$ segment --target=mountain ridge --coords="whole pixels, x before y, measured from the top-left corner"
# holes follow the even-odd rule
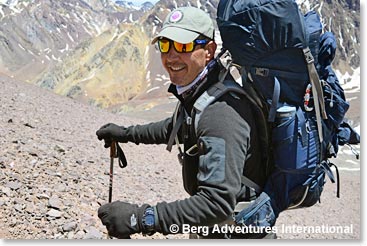
[[[203,0],[177,1],[162,0],[144,10],[134,8],[127,0],[115,5],[114,1],[100,0],[77,1],[66,0],[61,2],[49,0],[28,1],[11,0],[8,5],[0,4],[0,51],[0,72],[14,78],[47,88],[59,94],[116,112],[132,112],[142,113],[162,107],[164,112],[171,112],[173,101],[167,92],[167,88],[170,82],[166,72],[160,65],[160,55],[150,43],[151,38],[160,29],[165,16],[173,9],[180,6],[195,6],[207,11],[214,21],[219,0]],[[324,1],[296,0],[304,11],[315,10],[320,14],[325,30],[332,30],[338,38],[338,50],[334,64],[343,85],[351,84],[359,86],[360,68],[360,3],[356,0],[343,0],[336,2]],[[217,31],[216,40],[220,42],[219,32]]]

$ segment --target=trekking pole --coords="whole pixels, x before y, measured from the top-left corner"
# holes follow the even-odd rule
[[[113,141],[110,147],[110,162],[109,179],[109,195],[108,202],[110,203],[112,202],[113,184],[113,174],[114,158],[118,157],[117,156],[117,152],[116,143],[117,142]],[[107,239],[112,239],[112,235],[111,237],[108,233],[107,235]]]
[[[110,180],[109,185],[109,198],[108,202],[111,203],[112,201],[113,182],[113,174],[114,158],[118,157],[117,156],[117,152],[116,143],[117,142],[113,141],[110,147],[110,169],[109,176]]]
[[[110,150],[110,164],[109,179],[110,177],[109,186],[109,195],[108,202],[110,203],[112,202],[113,184],[113,178],[114,160],[115,158],[119,158],[119,165],[122,169],[123,168],[127,166],[127,161],[124,153],[121,148],[116,141],[114,141],[111,143]],[[107,238],[108,239],[112,239],[112,235],[111,237],[108,233]],[[129,236],[127,239],[130,238]]]

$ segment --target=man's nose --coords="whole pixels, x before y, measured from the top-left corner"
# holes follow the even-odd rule
[[[168,59],[170,60],[174,60],[178,58],[179,57],[179,53],[177,52],[173,46],[174,45],[172,45],[169,50],[167,56]]]

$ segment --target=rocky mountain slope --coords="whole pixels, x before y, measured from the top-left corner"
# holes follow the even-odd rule
[[[156,112],[169,114],[172,110],[175,102],[166,91],[169,84],[169,78],[160,65],[160,55],[150,43],[151,38],[161,27],[162,22],[169,11],[180,6],[194,6],[206,10],[215,19],[218,0],[178,0],[172,1],[160,0],[154,6],[147,1],[140,9],[126,1],[90,0],[63,1],[45,0],[1,0],[0,6],[0,73],[22,81],[33,83],[62,95],[115,112],[123,112],[133,114],[151,114],[153,118]],[[319,12],[326,30],[332,30],[338,38],[338,49],[334,65],[338,72],[342,84],[348,87],[359,87],[360,71],[360,3],[356,0],[327,1],[305,0],[297,0],[304,12],[313,9]],[[218,32],[216,40],[220,42],[220,36]]]
[[[97,211],[100,205],[108,202],[110,152],[103,147],[103,143],[97,140],[95,131],[105,123],[112,122],[122,125],[141,124],[149,121],[111,113],[66,97],[60,96],[31,84],[17,81],[8,77],[0,76],[0,171],[0,238],[11,239],[103,239],[107,238],[106,230],[97,217]],[[338,159],[332,161],[339,166],[341,187],[341,199],[335,197],[336,186],[328,180],[320,203],[311,208],[284,212],[280,216],[277,223],[278,237],[288,239],[360,239],[361,208],[360,203],[360,161],[355,159],[349,147],[340,148]],[[163,145],[147,145],[121,144],[128,161],[128,166],[124,169],[120,169],[115,161],[113,184],[113,200],[121,200],[139,204],[148,203],[153,205],[162,201],[168,202],[188,197],[183,189],[181,177],[181,168],[177,160],[176,148],[169,154]],[[188,238],[188,235],[168,235],[154,234],[151,238]],[[313,232],[309,230],[322,226],[329,228],[327,232]],[[357,110],[349,113],[360,114],[358,107],[353,107]],[[133,238],[145,238],[140,235],[134,235]],[[358,106],[357,99],[350,102]],[[353,93],[348,97],[356,97]]]
[[[106,231],[95,213],[100,205],[108,201],[108,169],[110,161],[108,151],[96,137],[94,132],[102,125],[109,122],[125,125],[144,123],[171,115],[175,102],[166,91],[170,80],[161,68],[159,54],[149,43],[150,38],[159,28],[165,15],[174,7],[191,5],[206,9],[214,19],[217,0],[159,1],[152,9],[150,4],[143,10],[105,0],[66,0],[62,1],[44,0],[0,0],[0,146],[0,223],[1,227],[0,238],[19,239],[36,239],[67,238],[74,239],[107,238]],[[279,238],[316,239],[360,239],[360,161],[355,159],[351,150],[343,146],[335,163],[339,166],[341,181],[341,199],[335,197],[335,186],[328,181],[320,204],[308,209],[289,211],[282,213],[277,223],[279,230],[284,226],[297,226],[301,231],[279,231]],[[187,197],[182,187],[181,172],[175,153],[168,154],[163,146],[151,146],[123,144],[128,161],[128,167],[120,170],[115,163],[114,198],[141,204],[175,200]],[[351,107],[346,117],[360,133],[361,112],[360,103],[359,59],[360,41],[359,1],[352,0],[334,1],[298,1],[306,9],[315,9],[321,12],[326,31],[330,29],[340,38],[336,64]],[[351,227],[351,232],[312,233],[301,229],[320,225]],[[187,238],[187,234],[164,236],[156,233],[152,238]],[[115,114],[100,108],[124,114]],[[133,238],[144,238],[138,234]]]
[[[149,8],[148,2],[139,9],[123,6],[107,1],[98,0],[90,1],[63,1],[42,0],[38,1],[19,1],[1,5],[0,50],[2,56],[0,60],[0,73],[50,89],[59,94],[75,98],[85,102],[103,107],[107,107],[118,102],[129,100],[142,90],[145,75],[144,68],[144,58],[147,42],[143,31],[136,23],[131,25],[145,13]],[[131,84],[135,80],[139,83]]]
[[[0,76],[0,162],[0,238],[15,239],[50,239],[54,238],[85,239],[107,238],[106,231],[97,216],[97,208],[108,201],[110,153],[97,138],[95,133],[103,124],[114,122],[125,125],[141,123],[143,121],[110,113],[59,95],[33,85],[17,81],[8,77]],[[185,197],[180,176],[180,166],[177,161],[175,153],[167,155],[164,146],[142,146],[138,148],[134,143],[122,145],[128,161],[128,166],[124,169],[120,169],[115,159],[113,186],[113,200],[120,199],[140,204],[147,203],[153,204],[162,200],[171,201]],[[154,237],[166,238],[160,234]]]

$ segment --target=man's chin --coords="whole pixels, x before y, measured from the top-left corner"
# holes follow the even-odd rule
[[[185,86],[185,83],[181,80],[176,79],[171,77],[170,79],[172,84],[176,85],[177,86]]]

